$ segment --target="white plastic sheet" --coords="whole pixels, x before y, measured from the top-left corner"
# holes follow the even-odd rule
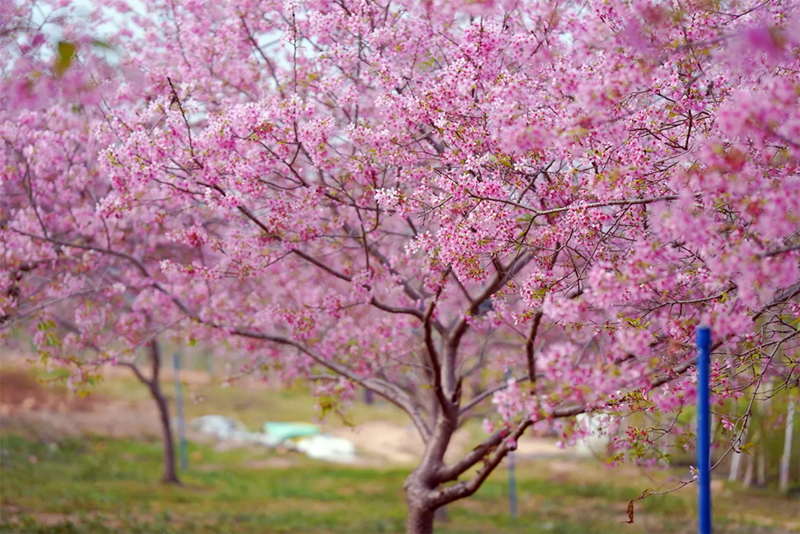
[[[297,443],[297,450],[304,453],[311,458],[326,461],[340,463],[351,463],[357,460],[356,450],[354,444],[348,440],[341,438],[325,435],[316,435],[311,437],[302,439]]]

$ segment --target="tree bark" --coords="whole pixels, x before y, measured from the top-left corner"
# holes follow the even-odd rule
[[[161,392],[157,382],[154,382],[150,390],[152,395],[155,400],[158,407],[162,429],[162,435],[164,450],[164,466],[162,480],[165,483],[178,485],[181,483],[178,477],[176,469],[174,438],[171,428],[171,424],[167,401]]]
[[[152,371],[152,375],[148,385],[151,393],[158,407],[162,430],[162,436],[164,448],[164,469],[162,477],[163,482],[169,484],[181,484],[177,475],[175,463],[175,455],[174,438],[171,427],[171,423],[169,415],[168,403],[161,390],[159,380],[159,374],[161,361],[160,348],[157,341],[153,340],[149,343]]]
[[[435,490],[438,484],[437,471],[442,465],[443,454],[447,444],[453,432],[453,428],[443,419],[439,418],[441,412],[435,411],[435,430],[427,444],[425,452],[418,467],[408,476],[404,484],[404,488],[408,508],[407,527],[407,534],[432,534],[434,530],[434,524],[437,510],[443,503],[435,501]]]
[[[164,461],[162,479],[164,483],[180,485],[181,483],[176,471],[174,439],[170,422],[168,403],[161,390],[159,381],[160,359],[160,349],[155,339],[148,344],[152,374],[149,379],[143,375],[135,363],[127,364],[140,382],[147,386],[157,406],[162,430],[162,439],[164,451]]]
[[[420,464],[407,478],[404,484],[404,488],[408,508],[407,527],[407,534],[432,534],[434,526],[437,504],[431,501],[436,483],[434,473],[436,462],[431,460],[431,450],[436,448],[431,441],[427,445],[426,452]],[[439,433],[437,437],[442,437]],[[435,436],[432,441],[436,440]]]
[[[409,501],[409,510],[407,522],[407,534],[433,534],[434,530],[434,522],[435,510],[426,508],[420,504],[413,504]]]

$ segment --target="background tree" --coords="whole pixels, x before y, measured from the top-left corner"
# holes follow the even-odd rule
[[[165,242],[157,232],[147,233],[131,217],[107,222],[96,213],[96,203],[110,192],[110,182],[98,166],[97,153],[114,140],[113,136],[96,136],[95,124],[103,120],[108,106],[124,105],[133,81],[107,63],[99,52],[108,52],[111,44],[90,37],[95,31],[72,11],[43,1],[15,5],[3,18],[1,56],[9,62],[0,89],[0,141],[0,278],[0,340],[9,342],[13,327],[31,326],[42,359],[50,365],[63,365],[75,372],[70,380],[74,385],[95,379],[100,365],[113,364],[128,367],[149,390],[158,408],[164,446],[164,482],[179,484],[168,404],[159,384],[159,334],[170,328],[138,301],[142,288],[150,288],[147,253]],[[138,347],[147,349],[150,372],[140,370],[134,356]]]

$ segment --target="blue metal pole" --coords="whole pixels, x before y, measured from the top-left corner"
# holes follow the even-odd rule
[[[514,520],[517,516],[517,492],[515,474],[515,463],[514,450],[507,452],[508,464],[508,474],[509,495],[510,517]],[[510,368],[506,370],[504,380],[509,380],[513,374]]]
[[[510,516],[513,520],[517,518],[517,497],[515,475],[515,459],[513,451],[509,451],[507,455],[508,459],[509,481],[509,494]]]
[[[176,351],[173,355],[174,378],[176,397],[176,406],[178,425],[179,445],[181,468],[184,472],[188,470],[187,446],[185,436],[185,431],[183,411],[183,403],[182,388],[179,376],[179,370],[180,366],[179,355]]]
[[[711,463],[710,456],[710,408],[709,397],[710,393],[709,378],[711,335],[709,327],[700,327],[697,331],[697,342],[698,354],[697,367],[698,371],[697,380],[698,405],[697,424],[697,454],[698,484],[698,528],[699,534],[712,534],[711,517],[710,472]]]

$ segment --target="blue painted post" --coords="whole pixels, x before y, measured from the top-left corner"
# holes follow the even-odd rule
[[[184,472],[188,470],[187,446],[185,436],[185,431],[183,411],[183,405],[182,388],[179,376],[180,361],[179,360],[179,355],[176,351],[173,355],[174,380],[176,397],[176,406],[178,425],[179,445],[181,468]]]
[[[698,354],[697,367],[698,371],[697,386],[698,399],[697,430],[698,505],[698,520],[699,534],[712,534],[710,482],[710,408],[709,397],[710,393],[709,376],[711,340],[711,333],[709,327],[700,327],[697,331],[697,342]]]
[[[517,516],[517,492],[515,474],[515,462],[514,451],[510,451],[507,453],[508,465],[508,475],[509,495],[510,517],[514,520]],[[512,375],[511,369],[507,369],[504,379],[509,380]]]
[[[508,458],[509,480],[509,494],[510,516],[513,520],[517,518],[517,499],[515,475],[515,459],[513,451],[509,451],[507,456]]]

